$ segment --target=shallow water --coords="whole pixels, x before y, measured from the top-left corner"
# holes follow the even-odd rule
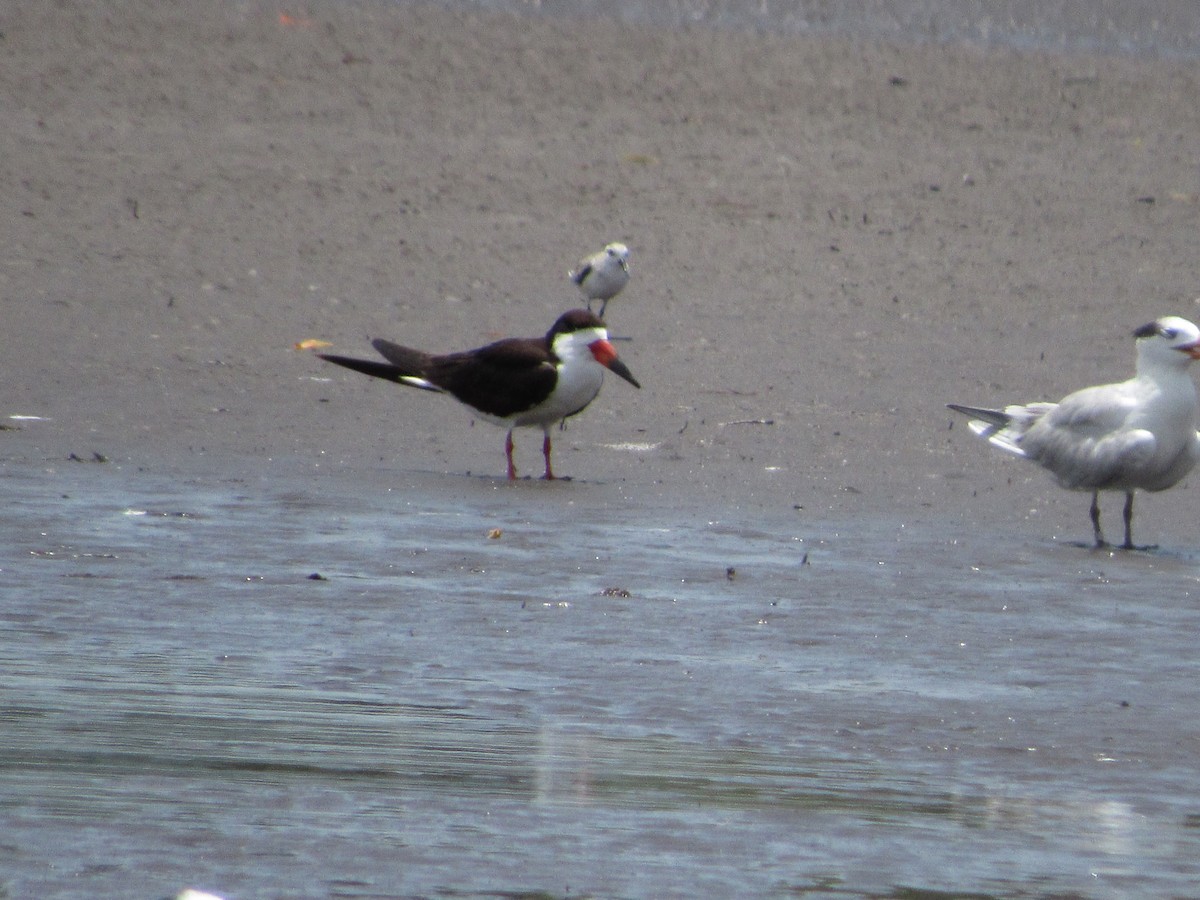
[[[915,896],[907,890],[997,897],[1191,895],[1200,873],[1196,637],[1200,624],[1196,557],[1186,552],[1099,554],[1035,537],[964,533],[934,524],[699,520],[625,497],[617,486],[426,475],[269,474],[222,481],[170,477],[103,464],[4,465],[2,685],[0,896],[162,897],[191,884],[233,897],[758,896]]]

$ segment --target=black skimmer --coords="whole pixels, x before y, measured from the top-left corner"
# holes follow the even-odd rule
[[[640,389],[640,385],[609,343],[605,322],[588,310],[578,309],[563,313],[543,338],[507,338],[477,349],[437,356],[379,339],[371,343],[387,362],[321,354],[320,358],[365,374],[422,389],[449,393],[483,419],[508,429],[505,444],[509,479],[516,479],[512,431],[519,427],[540,427],[543,432],[544,478],[552,480],[550,426],[582,411],[598,395],[606,368]]]
[[[581,290],[587,298],[589,311],[593,300],[601,300],[602,304],[599,315],[604,317],[608,301],[617,295],[625,286],[630,279],[629,250],[625,244],[613,242],[606,245],[603,250],[584,259],[580,262],[577,269],[568,274],[571,279]]]
[[[950,404],[950,408],[971,417],[970,429],[1006,452],[1033,460],[1051,472],[1063,488],[1092,491],[1091,515],[1096,548],[1106,547],[1100,524],[1099,491],[1122,490],[1126,496],[1124,511],[1125,539],[1120,549],[1135,549],[1131,537],[1134,490],[1161,491],[1178,483],[1200,459],[1200,436],[1196,431],[1200,412],[1195,385],[1186,371],[1191,361],[1200,357],[1200,329],[1191,322],[1172,315],[1136,329],[1136,375],[1121,383],[1090,387],[1072,393],[1059,402],[1011,405],[999,410]]]

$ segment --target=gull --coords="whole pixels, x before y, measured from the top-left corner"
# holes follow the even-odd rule
[[[570,280],[577,284],[587,298],[589,311],[593,300],[601,300],[602,304],[599,314],[602,319],[609,300],[616,296],[630,280],[629,248],[621,243],[614,242],[606,245],[601,251],[581,260],[576,270],[569,273]]]
[[[1064,489],[1092,491],[1090,512],[1096,548],[1107,547],[1100,524],[1099,491],[1123,491],[1126,497],[1123,515],[1126,536],[1120,549],[1135,549],[1132,539],[1134,490],[1161,491],[1178,483],[1200,459],[1200,436],[1196,431],[1200,413],[1195,386],[1187,371],[1190,362],[1200,357],[1200,329],[1190,321],[1169,315],[1136,329],[1136,375],[1125,382],[1089,387],[1070,394],[1057,403],[1041,402],[1007,406],[1000,410],[949,404],[949,408],[971,417],[970,429],[1003,451],[1032,460],[1051,472]]]
[[[379,339],[371,344],[388,361],[368,360],[319,353],[320,358],[367,375],[431,391],[449,393],[480,418],[507,429],[505,446],[509,480],[515,480],[513,429],[537,426],[543,430],[544,479],[552,480],[550,426],[583,411],[599,393],[606,368],[636,387],[641,387],[611,345],[604,322],[588,310],[576,309],[562,314],[543,338],[507,338],[473,350],[435,355]]]

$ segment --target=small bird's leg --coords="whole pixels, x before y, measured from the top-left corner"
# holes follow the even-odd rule
[[[544,431],[543,453],[545,461],[545,472],[543,476],[545,480],[555,480],[555,476],[552,471],[551,464],[551,449],[552,445],[549,430]]]
[[[601,319],[603,319],[605,314],[606,309],[608,300],[603,300],[601,308],[598,314]],[[589,305],[589,311],[590,309],[590,303]]]
[[[1126,500],[1123,511],[1123,517],[1125,528],[1125,540],[1120,549],[1130,550],[1136,549],[1132,541],[1132,527],[1133,511],[1134,493],[1130,491],[1126,493]]]
[[[1100,510],[1098,502],[1098,491],[1094,491],[1091,504],[1090,511],[1091,520],[1093,525],[1095,542],[1096,549],[1101,549],[1108,546],[1103,536],[1100,521]]]
[[[505,446],[508,469],[507,476],[509,480],[516,480],[517,474],[513,458],[514,445],[512,431],[513,430],[509,430],[506,437]]]

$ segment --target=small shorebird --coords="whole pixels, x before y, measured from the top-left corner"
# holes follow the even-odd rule
[[[1200,410],[1195,386],[1186,369],[1192,360],[1200,357],[1200,329],[1190,321],[1171,315],[1136,329],[1136,375],[1125,382],[1084,388],[1055,403],[1038,402],[996,410],[949,404],[949,408],[971,417],[970,429],[1004,451],[1033,460],[1051,472],[1063,488],[1093,491],[1090,512],[1096,548],[1107,546],[1100,526],[1099,491],[1124,491],[1126,498],[1124,509],[1125,540],[1120,549],[1135,549],[1132,539],[1134,490],[1161,491],[1178,483],[1200,459],[1200,436],[1196,431]]]
[[[509,479],[515,479],[513,429],[538,426],[543,430],[544,479],[552,479],[550,426],[582,411],[598,395],[606,368],[636,387],[641,387],[610,344],[604,322],[590,311],[578,309],[563,313],[543,338],[507,338],[477,349],[437,356],[379,339],[371,343],[387,362],[321,354],[320,358],[368,375],[427,390],[449,393],[479,417],[507,429],[505,446]]]
[[[627,284],[630,278],[629,249],[625,244],[613,242],[606,245],[603,250],[582,260],[574,271],[569,273],[569,277],[581,290],[587,298],[589,311],[593,300],[601,300],[602,304],[599,315],[603,318],[609,300],[616,296]]]

